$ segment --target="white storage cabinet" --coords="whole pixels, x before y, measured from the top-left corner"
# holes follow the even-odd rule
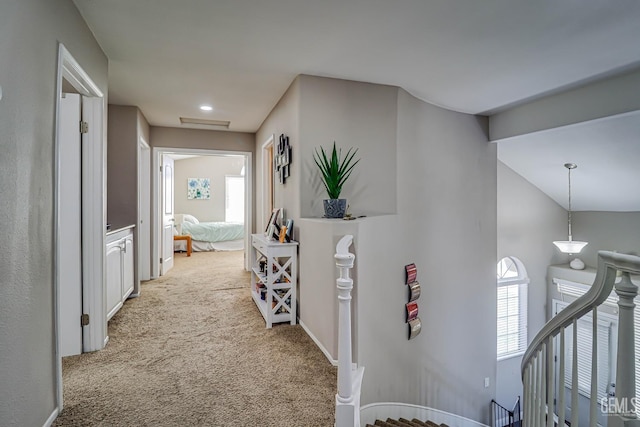
[[[266,328],[271,328],[274,323],[288,322],[296,325],[297,258],[298,242],[283,243],[267,240],[263,234],[253,234],[250,256],[252,270],[251,279],[251,294],[266,323]],[[264,267],[261,271],[260,259],[264,259]]]
[[[106,296],[107,320],[111,319],[116,312],[121,308],[124,302],[134,290],[134,263],[133,226],[129,226],[106,234]]]

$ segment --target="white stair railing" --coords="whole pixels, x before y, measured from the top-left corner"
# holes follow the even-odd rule
[[[351,332],[351,292],[353,288],[353,281],[349,275],[349,271],[354,265],[355,255],[348,251],[353,239],[353,235],[345,235],[338,243],[336,247],[335,260],[341,276],[336,280],[338,292],[339,312],[338,335],[338,391],[336,395],[336,404],[335,415],[336,427],[360,427],[360,392],[364,368],[353,369],[352,359]]]
[[[640,426],[640,421],[633,410],[637,401],[635,397],[634,312],[634,299],[638,293],[638,287],[630,280],[630,274],[640,274],[640,257],[602,251],[598,252],[598,268],[595,280],[589,291],[568,306],[545,325],[532,341],[523,358],[522,369],[524,404],[524,427],[556,426],[565,426],[565,361],[565,331],[572,327],[573,343],[571,370],[571,426],[577,426],[579,421],[577,320],[588,314],[592,315],[593,332],[591,365],[591,384],[589,410],[589,427],[596,427],[601,403],[597,399],[598,334],[597,309],[607,298],[614,287],[618,296],[619,315],[618,324],[615,407],[629,409],[625,412],[608,413],[607,423],[608,427],[623,427]],[[553,388],[555,376],[553,358],[555,353],[556,337],[559,345],[558,389]],[[623,272],[621,280],[615,284],[617,271]],[[554,414],[554,404],[557,400],[558,413]]]

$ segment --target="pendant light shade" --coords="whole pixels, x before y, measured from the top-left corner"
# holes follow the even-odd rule
[[[561,252],[569,254],[575,254],[580,253],[583,248],[588,244],[588,242],[568,240],[566,241],[554,241],[553,243],[559,248]]]
[[[583,248],[588,244],[588,242],[578,241],[573,241],[572,236],[572,225],[571,221],[572,217],[571,204],[571,170],[577,168],[577,165],[573,163],[567,163],[563,166],[568,169],[568,192],[569,196],[568,225],[568,240],[564,241],[553,241],[554,245],[558,247],[561,252],[571,254],[575,254],[580,253]]]

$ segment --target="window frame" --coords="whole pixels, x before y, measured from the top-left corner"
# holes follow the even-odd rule
[[[527,276],[525,267],[520,260],[512,256],[507,256],[500,259],[497,264],[497,269],[504,260],[508,259],[512,262],[516,269],[517,273],[516,277],[511,276],[506,278],[497,278],[496,289],[496,339],[497,361],[500,361],[522,356],[525,352],[528,344],[528,285],[530,281]],[[508,333],[504,334],[500,334],[498,327],[498,321],[506,316],[500,316],[499,307],[499,296],[498,298],[499,289],[505,287],[513,287],[517,285],[518,293],[518,336],[518,349],[514,351],[503,350],[501,353],[498,343],[501,337],[512,335]]]

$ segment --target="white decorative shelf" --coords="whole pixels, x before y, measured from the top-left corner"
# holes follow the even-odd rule
[[[263,234],[253,234],[250,253],[251,267],[251,291],[252,297],[264,319],[268,329],[275,323],[289,322],[291,325],[296,323],[297,256],[297,242],[283,243],[267,240]],[[263,257],[265,261],[264,270],[260,270],[260,261]]]

